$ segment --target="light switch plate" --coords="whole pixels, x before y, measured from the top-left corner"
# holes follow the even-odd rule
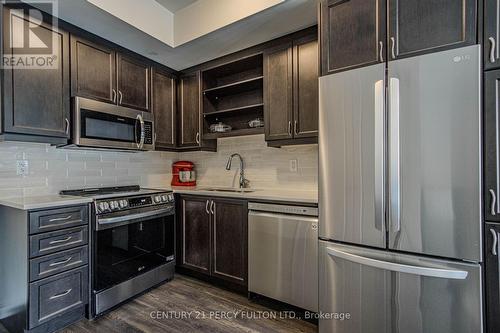
[[[16,163],[16,174],[25,176],[29,174],[29,165],[27,160],[17,160]]]
[[[296,159],[291,159],[289,162],[289,168],[290,172],[296,173],[298,170],[298,160]]]

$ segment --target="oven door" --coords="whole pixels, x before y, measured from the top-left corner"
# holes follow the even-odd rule
[[[130,150],[154,150],[153,136],[154,130],[153,116],[149,113],[144,112],[115,105],[78,97],[74,98],[73,131],[73,143],[78,146],[102,148],[110,148]]]
[[[93,288],[96,293],[114,286],[174,260],[175,230],[175,219],[173,215],[146,218],[129,224],[118,224],[117,226],[95,231],[94,238],[94,280]]]

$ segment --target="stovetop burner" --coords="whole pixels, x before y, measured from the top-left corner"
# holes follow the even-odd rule
[[[110,187],[94,188],[90,188],[71,190],[65,190],[60,192],[61,195],[68,195],[77,196],[92,197],[110,194],[118,194],[128,192],[137,192],[141,191],[140,185],[133,185],[131,186],[120,186]]]

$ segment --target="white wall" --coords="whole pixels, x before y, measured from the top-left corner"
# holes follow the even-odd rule
[[[263,135],[243,137],[220,139],[218,153],[196,152],[186,153],[154,152],[134,153],[87,151],[57,149],[49,145],[25,143],[0,143],[0,197],[11,197],[56,194],[61,190],[88,187],[138,184],[144,187],[169,186],[171,179],[171,163],[181,159],[194,161],[197,167],[199,185],[238,186],[238,161],[234,159],[232,172],[226,171],[225,166],[229,155],[234,152],[240,153],[245,160],[247,177],[251,182],[251,186],[257,188],[285,188],[309,190],[317,190],[318,145],[301,146],[278,149],[266,147]],[[27,160],[29,165],[29,173],[26,177],[16,175],[16,160]],[[289,159],[298,159],[298,173],[289,172]]]

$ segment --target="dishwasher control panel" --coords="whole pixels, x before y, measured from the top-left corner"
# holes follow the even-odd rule
[[[276,204],[256,203],[250,202],[248,205],[248,209],[254,211],[258,211],[278,213],[289,214],[294,215],[313,216],[318,217],[318,207],[297,206]]]

